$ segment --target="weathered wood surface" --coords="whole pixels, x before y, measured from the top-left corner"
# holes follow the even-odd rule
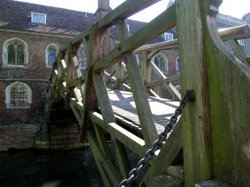
[[[127,130],[124,128],[115,123],[106,123],[103,118],[102,115],[96,112],[94,112],[90,114],[90,117],[94,123],[95,123],[104,129],[109,133],[116,137],[117,139],[125,145],[132,150],[141,157],[145,155],[145,141]]]
[[[240,25],[242,26],[237,26],[229,28],[223,29],[218,30],[218,34],[219,34],[222,40],[239,39],[245,38],[249,38],[250,36],[250,30],[249,26],[245,25]],[[178,39],[176,39],[169,41],[165,41],[153,44],[150,44],[144,45],[138,48],[133,52],[137,53],[143,53],[143,52],[156,50],[157,51],[167,49],[178,48]]]
[[[182,137],[181,135],[182,131],[182,127],[180,123],[177,123],[174,129],[170,134],[167,139],[166,143],[161,148],[159,153],[156,158],[152,161],[151,166],[148,170],[148,171],[145,175],[143,181],[147,184],[153,177],[161,174],[164,173],[173,161],[178,153],[182,147]]]
[[[132,122],[136,125],[141,126],[144,124],[140,124],[135,105],[135,102],[132,93],[124,91],[116,90],[108,90],[108,93],[110,100],[114,113]],[[163,131],[164,127],[169,121],[170,118],[173,114],[175,110],[179,105],[179,101],[173,101],[156,97],[151,97],[151,95],[148,99],[148,100],[152,113],[155,124],[151,124],[156,126],[156,131],[157,129],[158,134]]]
[[[189,103],[186,107],[186,112],[182,115],[183,135],[184,168],[184,176],[185,186],[193,186],[196,182],[206,180],[212,178],[212,162],[210,124],[209,108],[207,79],[206,60],[203,43],[204,39],[203,26],[205,24],[202,19],[202,15],[204,15],[204,11],[201,10],[202,5],[205,6],[208,1],[188,0],[176,0],[176,12],[178,33],[179,53],[181,64],[181,86],[182,92],[188,90],[192,89],[195,91],[196,99],[196,103]]]
[[[142,79],[140,72],[139,66],[138,65],[139,63],[134,53],[129,53],[131,54],[126,55],[124,59],[124,63],[126,64],[129,82],[131,87],[131,91],[133,94],[134,99],[138,114],[138,117],[140,121],[140,124],[143,124],[144,128],[142,128],[142,132],[144,140],[145,140],[146,144],[152,145],[155,141],[157,138],[157,133],[155,127],[150,124],[154,123],[153,120],[151,113],[151,112],[147,99],[147,95]],[[128,29],[125,22],[119,22],[121,23],[117,25],[119,33],[119,38],[121,42],[124,42],[129,36]]]
[[[181,86],[183,90],[194,88],[196,95],[196,103],[187,105],[187,112],[182,115],[183,128],[184,170],[184,180],[186,186],[192,186],[196,183],[214,177],[219,180],[224,181],[235,186],[249,186],[250,161],[249,154],[245,151],[249,151],[250,143],[249,137],[250,131],[249,120],[249,111],[250,99],[249,95],[250,85],[250,71],[249,66],[237,60],[226,48],[217,31],[216,16],[218,7],[221,1],[206,1],[184,0],[177,0],[177,22],[179,41],[179,49],[182,73],[181,74]],[[189,19],[182,19],[184,17]]]

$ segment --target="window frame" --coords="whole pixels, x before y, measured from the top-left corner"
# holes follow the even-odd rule
[[[164,35],[164,40],[167,41],[172,41],[174,38],[174,34],[169,32],[165,32]],[[169,38],[170,38],[170,39],[169,40]]]
[[[244,39],[238,39],[237,41],[240,46],[246,46],[246,39],[242,38]]]
[[[161,53],[158,53],[154,56],[152,60],[153,60],[153,63],[157,66],[160,71],[167,75],[169,72],[169,68],[168,59],[166,55],[164,53],[160,52]],[[164,71],[161,69],[160,68],[155,62],[155,60],[158,56],[162,58],[163,58],[164,62],[165,62],[164,65]]]
[[[77,59],[79,64],[79,68],[83,70],[86,70],[87,68],[88,60],[87,56],[88,56],[86,48],[85,49],[84,45],[80,45],[79,49],[78,47],[77,55]],[[83,57],[83,58],[80,57],[84,56]]]
[[[11,38],[7,40],[3,43],[3,46],[2,58],[3,62],[3,67],[14,68],[27,68],[28,62],[28,57],[29,55],[28,50],[28,46],[26,42],[18,38]],[[18,45],[22,45],[23,46],[24,60],[23,64],[17,64],[17,58],[18,54],[17,51],[17,47]],[[8,49],[10,45],[14,45],[15,47],[15,64],[9,64],[9,51]],[[19,44],[14,44],[14,43],[18,43]]]
[[[10,84],[6,87],[5,92],[5,100],[6,108],[9,109],[29,109],[32,103],[32,91],[30,87],[26,84],[21,82],[15,82]],[[23,106],[11,106],[11,92],[13,88],[14,87],[18,87],[16,86],[20,85],[26,88],[27,96],[27,105]]]
[[[31,23],[34,24],[39,24],[46,25],[47,19],[47,14],[36,12],[31,12]],[[40,22],[41,21],[36,21],[35,16],[35,15],[39,16],[43,16],[44,17],[44,21]]]
[[[49,65],[49,53],[50,55],[49,50],[52,46],[53,50],[54,48],[56,52],[56,57],[59,51],[59,47],[54,43],[51,43],[47,45],[45,51],[45,60],[46,68],[52,68],[53,64],[51,65]]]

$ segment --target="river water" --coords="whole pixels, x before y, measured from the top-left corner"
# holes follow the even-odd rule
[[[27,150],[18,151],[14,150],[7,152],[0,152],[0,187],[102,187],[103,185],[101,178],[96,165],[94,161],[90,150],[88,147],[85,151],[81,150],[55,151],[49,151]]]

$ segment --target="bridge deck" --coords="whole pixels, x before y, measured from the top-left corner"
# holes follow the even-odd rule
[[[136,107],[133,96],[131,92],[116,90],[108,90],[108,93],[114,113],[118,116],[119,116],[128,121],[135,126],[140,127],[140,124],[136,109]],[[156,128],[158,134],[164,130],[164,126],[168,123],[170,118],[174,113],[175,109],[179,106],[179,102],[177,101],[173,101],[166,99],[159,98],[150,96],[148,99],[153,116]]]

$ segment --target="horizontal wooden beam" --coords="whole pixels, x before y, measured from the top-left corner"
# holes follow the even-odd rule
[[[97,29],[101,29],[106,28],[115,24],[120,20],[124,20],[136,13],[154,4],[161,0],[127,0],[115,9],[108,14],[106,15],[95,24],[95,28]]]
[[[158,86],[164,83],[167,83],[175,81],[180,81],[180,75],[174,75],[176,76],[167,77],[166,79],[162,79],[152,82],[149,83],[145,83],[145,86],[148,87],[153,87]]]
[[[175,39],[170,41],[165,41],[153,44],[147,45],[142,46],[134,51],[136,53],[141,53],[145,51],[159,50],[166,49],[178,48],[178,41],[179,40]]]
[[[249,26],[245,25],[241,25],[241,26],[232,27],[224,29],[218,30],[218,32],[222,40],[235,39],[249,38],[250,36],[250,30]],[[133,52],[137,53],[141,53],[145,51],[161,50],[166,49],[178,48],[178,39],[173,39],[175,40],[160,42],[155,44],[145,45],[140,47]]]
[[[92,112],[90,115],[91,120],[96,124],[104,129],[121,142],[129,148],[135,152],[133,153],[135,153],[141,157],[145,156],[146,148],[144,140],[138,137],[122,127],[115,123],[105,123],[105,121],[103,119],[102,115],[96,112]]]
[[[234,39],[238,39],[249,38],[250,36],[250,29],[248,25],[239,25],[241,26],[230,27],[232,28],[221,29],[218,31],[220,36],[223,40]]]

